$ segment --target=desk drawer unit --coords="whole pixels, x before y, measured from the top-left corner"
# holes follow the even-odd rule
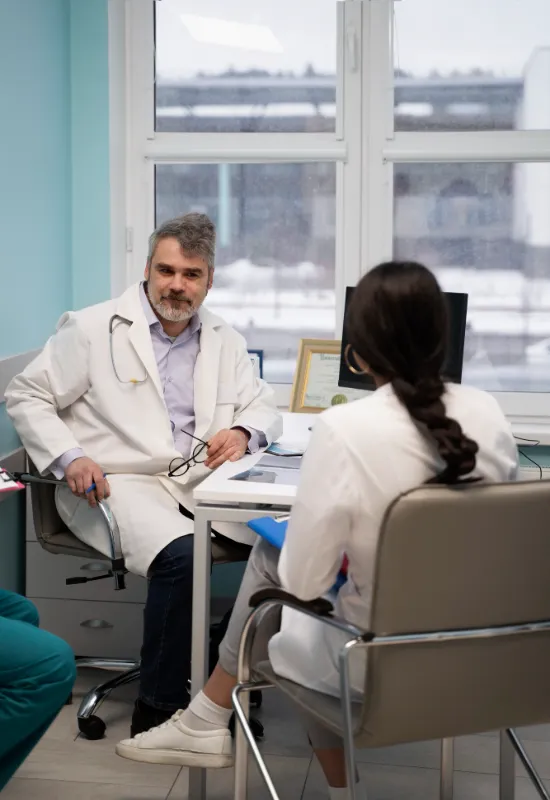
[[[86,600],[122,603],[145,603],[147,590],[147,582],[145,578],[129,574],[125,575],[127,589],[115,591],[113,577],[84,584],[66,585],[65,580],[72,577],[91,577],[104,573],[108,567],[108,563],[94,560],[65,555],[56,555],[45,552],[37,542],[28,542],[26,549],[26,593],[29,598],[50,598],[74,600]]]
[[[55,599],[34,599],[39,612],[42,628],[61,637],[70,644],[77,656],[83,656],[125,659],[138,659],[141,645],[143,626],[143,604],[115,603],[92,601],[70,601]]]

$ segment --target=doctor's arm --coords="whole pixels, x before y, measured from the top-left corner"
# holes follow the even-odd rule
[[[349,454],[330,426],[321,417],[316,424],[308,447],[303,459],[298,492],[292,512],[279,562],[279,574],[283,588],[301,600],[308,602],[321,596],[333,586],[342,563],[351,530],[353,513],[359,504],[355,486],[355,471],[352,467]]]
[[[67,408],[86,392],[89,387],[88,358],[89,344],[86,336],[80,329],[73,315],[67,314],[61,318],[57,332],[49,339],[40,355],[31,362],[22,373],[13,379],[6,390],[6,408],[27,452],[41,474],[47,472],[55,461],[70,451],[76,451],[81,447],[70,430],[60,417],[59,412]]]

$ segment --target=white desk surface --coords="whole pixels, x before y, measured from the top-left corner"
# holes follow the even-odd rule
[[[243,503],[292,505],[296,495],[297,487],[293,485],[269,484],[228,480],[233,476],[250,468],[263,456],[263,450],[253,455],[248,455],[237,462],[227,462],[202,481],[193,493],[194,501],[216,504],[228,504]],[[278,441],[287,448],[295,447],[304,449],[307,445],[310,435],[309,428],[319,416],[315,414],[295,414],[287,412],[283,415],[283,435]]]

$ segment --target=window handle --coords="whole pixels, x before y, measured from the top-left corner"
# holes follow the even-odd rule
[[[357,34],[354,26],[348,25],[346,32],[346,40],[349,68],[351,72],[357,72],[358,66],[357,41]]]

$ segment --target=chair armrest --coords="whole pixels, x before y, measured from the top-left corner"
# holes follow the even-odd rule
[[[374,634],[359,628],[345,620],[333,615],[333,605],[325,598],[318,598],[309,602],[302,601],[280,588],[273,587],[258,591],[251,597],[249,603],[252,608],[257,609],[265,605],[287,607],[316,619],[321,622],[339,630],[354,638],[367,642],[374,639]]]
[[[334,610],[332,603],[325,598],[317,598],[308,602],[302,601],[282,589],[273,587],[274,588],[262,589],[255,593],[250,599],[249,604],[252,608],[256,608],[264,602],[278,600],[283,604],[288,604],[305,611],[311,612],[318,616],[325,617],[331,615]]]
[[[33,483],[45,485],[67,485],[65,481],[52,478],[46,478],[26,472],[21,473],[15,472],[11,475],[18,481],[25,484],[29,484]]]
[[[115,579],[115,590],[125,589],[125,579],[124,577],[127,573],[122,552],[120,533],[118,524],[106,501],[99,501],[98,508],[104,519],[108,531],[111,548],[111,570]],[[13,477],[25,485],[30,484],[35,484],[61,486],[68,486],[67,482],[63,480],[58,480],[54,478],[46,478],[27,472],[22,473],[13,473]]]

